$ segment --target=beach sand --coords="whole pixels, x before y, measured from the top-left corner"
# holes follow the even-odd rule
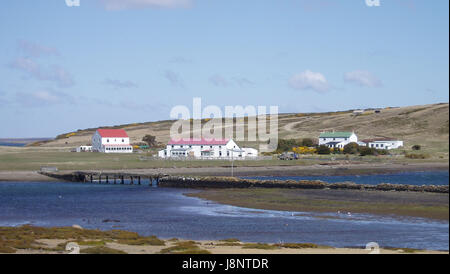
[[[241,246],[221,246],[225,243],[221,241],[195,241],[196,245],[202,250],[205,250],[212,254],[369,254],[370,251],[360,248],[334,248],[330,247],[308,248],[286,248],[282,247],[271,249],[245,248]],[[175,246],[178,243],[186,240],[180,240],[174,241],[166,240],[166,246],[136,245],[132,245],[120,244],[112,242],[107,242],[105,246],[112,249],[122,251],[129,254],[158,254],[164,249]],[[382,248],[378,251],[382,254],[449,254],[448,252],[444,251],[421,250],[401,249],[388,249]],[[49,251],[33,249],[20,249],[14,254],[64,254],[69,252],[67,251]],[[52,239],[42,239],[38,242],[48,248],[55,248],[59,244],[66,243],[66,240]],[[84,250],[93,246],[80,246],[81,254]],[[235,242],[233,244],[240,245],[244,245],[247,243]]]

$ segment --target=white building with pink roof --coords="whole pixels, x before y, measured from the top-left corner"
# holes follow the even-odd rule
[[[212,159],[243,159],[247,157],[257,157],[258,153],[257,150],[250,148],[241,148],[231,139],[181,139],[179,140],[170,140],[167,145],[166,149],[159,151],[158,156],[161,158],[189,158]]]

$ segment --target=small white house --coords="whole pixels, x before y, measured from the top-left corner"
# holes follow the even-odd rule
[[[126,132],[122,129],[98,129],[94,134],[92,138],[92,151],[96,152],[109,153],[133,153],[133,148],[129,142],[129,137]]]
[[[319,139],[319,145],[325,145],[331,148],[344,148],[344,146],[348,144],[353,142],[357,143],[358,141],[357,135],[353,132],[324,132],[320,134]]]
[[[357,109],[359,110],[354,110],[353,112],[353,116],[354,115],[356,116],[361,115],[365,113],[365,110]]]
[[[384,149],[386,150],[397,149],[404,146],[404,145],[403,141],[391,139],[374,139],[372,140],[364,140],[368,147],[378,149]]]
[[[258,157],[258,150],[257,150],[253,148],[243,148],[243,149],[245,152],[246,157],[249,158],[254,158]]]
[[[167,144],[166,149],[159,151],[158,156],[161,158],[189,158],[212,159],[243,159],[246,157],[255,157],[259,154],[257,150],[248,148],[241,148],[231,139],[215,139],[211,140],[201,139],[183,139],[179,140],[172,140]]]

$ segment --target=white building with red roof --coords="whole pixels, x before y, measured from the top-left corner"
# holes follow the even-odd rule
[[[256,157],[258,152],[254,149],[241,148],[231,139],[181,139],[179,140],[170,140],[164,150],[159,151],[158,156],[161,158],[190,158],[213,159],[228,159],[232,158],[237,159],[248,157]]]
[[[92,151],[96,152],[109,153],[133,153],[133,148],[130,144],[129,136],[127,134],[125,130],[121,129],[98,129],[94,134],[92,138]]]

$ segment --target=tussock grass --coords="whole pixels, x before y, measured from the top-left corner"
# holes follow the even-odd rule
[[[310,249],[327,248],[331,248],[333,247],[319,245],[311,243],[285,243],[281,244],[275,244],[275,246],[282,247],[282,248],[299,249]]]
[[[127,254],[126,252],[119,250],[103,246],[99,246],[95,247],[92,247],[84,249],[81,250],[80,253],[89,254]]]
[[[221,242],[232,243],[240,242],[240,240],[236,238],[228,238],[230,239],[226,239],[220,240]]]
[[[77,244],[85,246],[105,246],[107,242],[99,240],[101,241],[81,241],[77,242]]]
[[[122,244],[133,245],[145,245],[160,246],[164,246],[165,244],[165,242],[159,239],[155,236],[150,236],[148,237],[141,237],[133,239],[124,239],[118,240],[118,243]]]
[[[84,246],[92,246],[100,248],[104,248],[107,242],[115,242],[130,245],[165,245],[164,241],[160,240],[155,236],[140,236],[138,233],[120,230],[102,231],[98,230],[80,229],[69,227],[59,227],[49,228],[26,225],[19,227],[0,227],[0,253],[12,253],[19,249],[32,249],[58,252],[65,251],[65,247],[68,242],[74,242]],[[58,244],[56,247],[50,248],[37,241],[41,239],[56,239],[65,240],[65,242]],[[109,252],[106,248],[104,252]]]
[[[162,254],[210,254],[210,252],[199,247],[196,242],[192,241],[185,241],[183,242],[178,242],[173,246],[163,249],[159,252]]]
[[[242,245],[242,248],[247,249],[260,249],[269,250],[278,249],[279,247],[274,245],[263,243],[246,243]]]

